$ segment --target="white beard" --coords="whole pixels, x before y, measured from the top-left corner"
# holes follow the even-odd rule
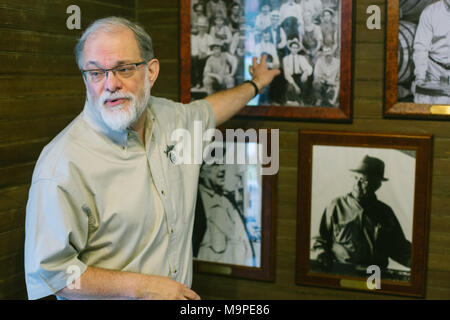
[[[98,110],[105,124],[113,131],[124,131],[135,123],[140,117],[145,110],[149,101],[151,88],[148,71],[147,70],[145,77],[144,90],[139,93],[137,97],[133,94],[129,93],[127,94],[119,92],[110,93],[104,91],[97,101],[94,100],[87,90],[88,99],[93,105]],[[121,98],[125,98],[129,100],[129,105],[127,109],[123,104],[112,107],[106,107],[104,102],[108,99],[118,99]]]

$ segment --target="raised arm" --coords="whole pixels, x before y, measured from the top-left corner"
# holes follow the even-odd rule
[[[227,90],[215,93],[205,98],[211,105],[216,117],[216,125],[218,126],[225,122],[242,109],[255,95],[255,89],[250,83],[244,83],[229,90]],[[266,64],[266,56],[263,56],[259,64],[256,57],[253,58],[253,63],[250,67],[250,72],[253,76],[252,81],[257,85],[260,93],[263,88],[270,84],[276,75],[280,74],[280,70],[277,69],[269,70]]]
[[[78,280],[78,283],[73,283],[56,293],[58,296],[69,299],[98,299],[123,299],[164,300],[198,300],[199,296],[185,285],[177,282],[167,277],[147,275],[137,273],[116,271],[93,267],[88,267]]]

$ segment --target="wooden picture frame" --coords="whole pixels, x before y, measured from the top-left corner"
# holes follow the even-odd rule
[[[437,0],[428,0],[424,1],[387,1],[386,6],[387,27],[386,28],[386,50],[385,59],[386,63],[385,74],[385,93],[384,116],[388,118],[402,118],[423,119],[450,120],[450,103],[443,103],[438,100],[433,99],[433,95],[441,96],[445,93],[447,96],[446,100],[450,102],[450,81],[447,76],[447,84],[442,84],[427,79],[427,83],[415,85],[415,83],[414,42],[420,16],[425,8]],[[416,61],[421,61],[418,57]],[[413,91],[414,86],[416,91]]]
[[[313,80],[314,74],[310,75],[304,87],[300,91],[310,98],[302,98],[298,105],[292,106],[292,89],[288,97],[288,82],[282,74],[278,80],[279,86],[274,86],[273,92],[281,97],[279,102],[273,103],[272,98],[263,104],[253,105],[256,98],[250,101],[249,105],[239,112],[237,116],[248,117],[256,117],[337,122],[351,122],[352,114],[352,48],[354,13],[354,5],[352,0],[331,0],[330,3],[336,3],[337,8],[335,12],[340,12],[340,20],[340,28],[334,37],[340,38],[333,50],[335,54],[336,64],[340,65],[339,70],[335,75],[339,80],[339,90],[332,91],[334,87],[325,80],[313,87]],[[180,96],[183,103],[206,96],[209,89],[195,97],[191,94],[191,84],[200,76],[192,74],[191,39],[191,18],[192,2],[188,0],[180,0]],[[246,50],[245,61],[242,74],[239,79],[234,81],[234,85],[251,78],[247,69],[251,62],[250,50]],[[313,64],[324,55],[322,49],[316,53],[311,63]],[[251,26],[256,14],[252,11],[253,16],[245,19],[246,26]],[[287,44],[282,54],[287,56],[290,52]],[[286,43],[293,43],[288,34]],[[283,69],[283,59],[279,59],[281,69]],[[334,104],[328,104],[332,107],[327,107],[326,103],[334,100]],[[300,100],[300,93],[294,98]],[[268,90],[264,95],[269,96]],[[244,9],[244,16],[248,13]],[[332,79],[331,75],[325,79]],[[315,99],[321,94],[320,99]],[[246,39],[250,38],[246,33]],[[314,103],[320,103],[317,107]],[[283,4],[285,0],[279,1]],[[201,83],[199,88],[203,88]],[[245,0],[251,2],[254,0]]]
[[[296,277],[297,284],[419,297],[424,297],[425,291],[430,203],[432,139],[431,135],[407,135],[349,132],[299,131],[299,172]],[[355,220],[348,218],[361,211],[360,201],[356,202],[355,183],[347,180],[347,176],[355,172],[362,172],[362,168],[374,176],[374,165],[363,167],[361,163],[368,164],[368,159],[374,162],[373,158],[382,159],[384,175],[381,185],[376,191],[377,202],[372,198],[364,208],[365,219],[362,214]],[[375,271],[367,269],[367,264],[378,265],[381,271],[379,286],[375,290],[367,284],[374,279],[368,279]],[[394,260],[405,262],[410,267],[403,267]],[[361,260],[366,262],[362,268]]]
[[[206,165],[205,162],[201,169],[196,209],[196,215],[193,233],[198,240],[193,239],[194,255],[194,272],[265,281],[275,281],[275,242],[276,220],[276,191],[277,175],[262,175],[259,170],[270,165],[259,161],[257,165],[250,165],[251,160],[245,164],[245,176],[242,180],[242,196],[237,198],[242,199],[241,210],[230,197],[230,193],[223,192],[222,199],[227,196],[227,200],[218,201],[212,189],[201,188],[207,185],[202,181],[204,169]],[[222,213],[231,216],[230,210],[226,208],[226,203],[234,205],[232,211],[239,213],[251,246],[252,256],[251,262],[247,257],[244,263],[230,263],[229,258],[239,256],[224,252],[229,249],[220,248],[222,242],[219,234],[217,237],[206,235],[211,224],[215,224],[215,228],[211,228],[210,232],[223,233],[227,230],[224,226],[224,219],[217,219]],[[269,156],[268,150],[271,150],[271,130],[264,129],[267,133],[267,140],[261,143],[259,134],[254,140],[250,135],[245,141],[226,141],[226,154],[232,145],[236,153],[239,143],[245,143],[246,153],[249,154],[249,144],[254,144],[252,149]],[[223,164],[225,173],[223,174],[224,184],[228,184],[226,180],[238,165],[242,169],[242,164]],[[227,235],[225,242],[229,243],[234,236]],[[234,233],[239,229],[236,223],[232,229]],[[226,130],[235,130],[221,128],[224,138]],[[251,226],[256,226],[256,234],[251,230]],[[203,226],[200,220],[206,219]],[[253,205],[253,214],[249,211]],[[199,219],[199,214],[206,218]],[[209,196],[203,196],[209,191]],[[235,247],[241,249],[240,245]],[[227,181],[229,186],[231,181]],[[248,191],[249,196],[245,196]],[[253,199],[250,194],[254,195]]]

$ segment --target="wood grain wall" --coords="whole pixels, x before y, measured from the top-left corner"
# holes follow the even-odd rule
[[[227,124],[231,127],[280,128],[280,168],[278,180],[278,209],[276,247],[276,280],[272,283],[268,283],[204,274],[195,274],[193,287],[203,298],[234,299],[345,299],[353,298],[364,299],[386,299],[397,298],[392,296],[301,286],[295,285],[295,256],[297,212],[297,185],[298,129],[305,129],[407,133],[434,134],[431,225],[429,244],[427,286],[426,297],[430,299],[450,299],[450,129],[450,122],[440,121],[394,120],[383,119],[384,55],[385,33],[384,20],[385,0],[357,0],[354,44],[353,107],[354,120],[352,124],[338,124],[303,122],[234,119]],[[178,43],[175,39],[178,31],[178,0],[155,1],[137,0],[136,5],[137,18],[147,29],[154,38],[157,56],[163,61],[162,80],[153,92],[175,98],[179,98],[178,79]],[[381,30],[368,30],[366,26],[366,7],[376,4],[382,8],[382,22],[383,26]]]
[[[79,31],[66,29],[66,8],[73,3],[81,7],[83,29],[95,18],[112,15],[119,15],[138,20],[153,37],[155,52],[161,63],[161,74],[151,94],[179,100],[178,0],[66,0],[36,0],[28,1],[0,0],[0,299],[26,298],[23,265],[23,253],[25,208],[32,170],[42,147],[82,110],[84,98],[84,87],[72,54]],[[368,30],[365,25],[367,5],[378,4],[384,9],[385,0],[357,0],[354,51],[353,100],[354,120],[352,124],[337,124],[235,119],[229,122],[229,127],[280,128],[280,170],[278,180],[278,206],[276,254],[276,281],[268,283],[201,274],[194,274],[194,289],[204,298],[231,299],[349,299],[396,298],[391,296],[301,286],[295,285],[295,241],[297,206],[298,129],[309,129],[409,133],[428,133],[434,135],[432,202],[427,281],[427,299],[450,299],[450,121],[387,120],[382,118],[385,30]]]
[[[83,81],[74,60],[73,49],[77,39],[81,34],[81,30],[67,30],[66,21],[69,16],[66,12],[67,7],[74,4],[81,8],[81,26],[83,31],[94,19],[112,15],[119,15],[135,19],[135,2],[128,0],[36,0],[28,1],[0,0],[0,7],[0,299],[26,298],[23,261],[25,208],[33,168],[41,149],[83,109],[85,93]]]

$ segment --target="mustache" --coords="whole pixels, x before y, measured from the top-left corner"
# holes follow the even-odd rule
[[[129,93],[127,94],[126,94],[122,92],[112,92],[114,93],[107,92],[103,92],[99,100],[102,105],[107,101],[109,100],[128,99],[135,100],[135,96],[134,95]]]

